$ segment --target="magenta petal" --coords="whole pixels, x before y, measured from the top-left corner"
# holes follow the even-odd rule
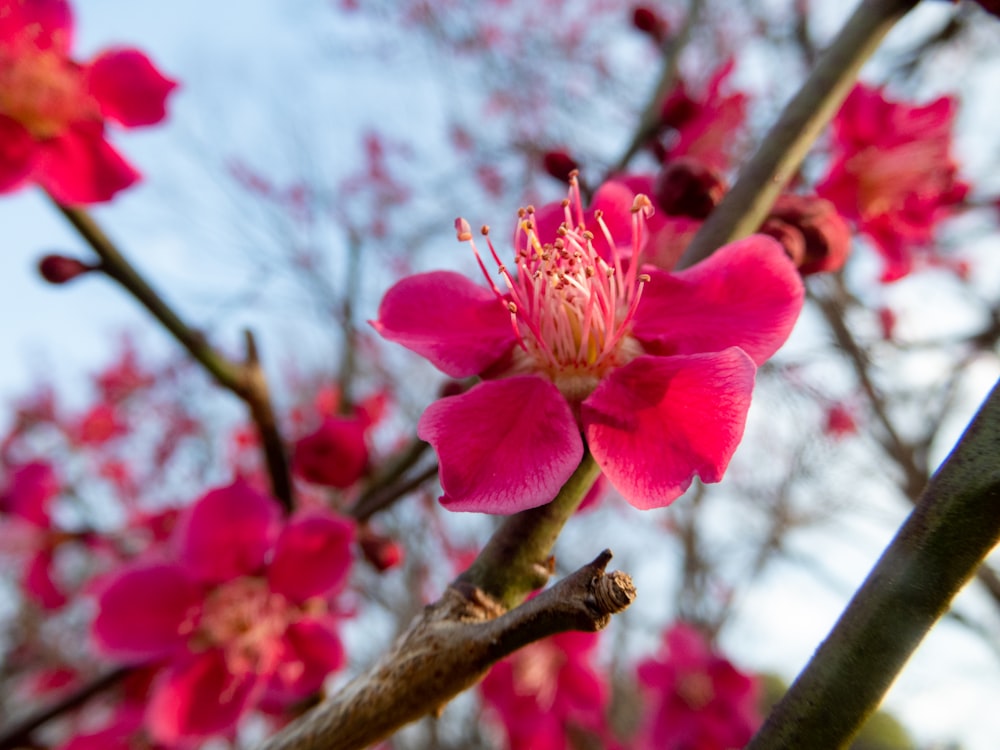
[[[687,489],[696,473],[706,482],[719,482],[743,434],[756,368],[748,356],[736,347],[719,353],[661,358],[644,356],[611,373],[582,404],[582,418],[588,445],[608,480],[633,506],[644,509],[666,506]]]
[[[280,530],[281,510],[276,501],[255,489],[241,478],[232,484],[206,493],[187,510],[179,525],[176,538],[181,559],[197,576],[206,581],[218,583],[259,572]]]
[[[800,276],[779,243],[769,237],[755,235],[719,249],[707,259],[684,271],[669,274],[646,268],[652,279],[645,285],[635,319],[634,334],[652,352],[658,354],[689,354],[721,351],[731,346],[739,346],[759,365],[783,344],[793,327],[803,303],[804,291]]]
[[[341,668],[345,660],[344,647],[330,622],[314,619],[305,619],[290,625],[283,636],[283,657],[278,668],[272,676],[267,689],[267,696],[270,702],[285,704],[306,698],[320,689],[327,675]]]
[[[100,650],[109,655],[131,660],[151,659],[169,655],[186,642],[203,600],[203,589],[182,567],[170,564],[148,564],[127,569],[106,583],[98,599],[98,612],[92,627],[94,640]]]
[[[509,315],[493,292],[454,272],[439,271],[406,277],[388,290],[380,305],[378,320],[371,323],[384,338],[402,345],[424,357],[441,370],[452,377],[467,377],[481,373],[511,349],[516,339]]]
[[[91,63],[87,70],[87,79],[90,91],[99,104],[103,115],[127,127],[143,126],[158,123],[166,116],[165,101],[169,93],[178,85],[160,73],[145,54],[135,49],[112,49],[104,52]]]
[[[30,42],[35,48],[43,50],[52,49],[56,52],[65,56],[71,47],[73,32],[73,22],[71,10],[67,0],[0,0],[0,45],[16,46],[17,42]]]
[[[418,425],[418,436],[434,445],[440,461],[440,481],[445,494],[441,501],[451,510],[508,514],[549,503],[578,465],[583,455],[583,446],[579,431],[568,403],[551,382],[535,376],[519,376],[480,384],[463,394],[439,400],[427,408]]]
[[[52,576],[53,550],[45,549],[34,555],[29,562],[24,576],[23,585],[25,591],[38,605],[47,610],[53,610],[62,607],[67,601],[67,596],[56,584]]]
[[[313,597],[332,593],[344,584],[350,569],[354,524],[349,520],[322,510],[315,510],[292,519],[281,533],[275,545],[274,555],[267,572],[270,588],[294,602],[299,603]]]
[[[236,677],[228,671],[223,652],[217,648],[201,653],[177,665],[161,675],[154,683],[147,711],[147,721],[150,732],[155,739],[169,746],[211,736],[232,729],[251,702],[259,682],[256,675],[250,672]]]
[[[35,178],[60,203],[68,205],[87,204],[108,201],[118,192],[139,180],[139,173],[120,156],[103,137],[103,128],[101,123],[77,123],[60,136],[41,143]]]
[[[0,193],[11,191],[19,187],[31,174],[36,162],[39,151],[37,143],[28,131],[18,122],[0,113]]]

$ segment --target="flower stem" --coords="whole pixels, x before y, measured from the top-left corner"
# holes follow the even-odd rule
[[[507,517],[470,567],[455,580],[457,584],[471,585],[498,601],[507,609],[515,607],[532,591],[544,585],[553,571],[552,548],[563,526],[576,510],[600,474],[600,469],[588,450],[578,467],[551,503]]]
[[[1000,385],[999,381],[945,462],[929,482],[917,506],[888,547],[831,632],[756,735],[746,750],[822,750],[844,747],[876,709],[890,685],[932,625],[946,612],[952,599],[969,580],[1000,538]]]
[[[815,67],[799,91],[786,106],[780,117],[766,135],[757,151],[743,167],[736,182],[694,237],[677,267],[684,268],[706,258],[721,246],[751,234],[761,225],[778,195],[797,170],[814,141],[838,109],[853,85],[860,69],[895,23],[917,4],[917,0],[863,0],[829,46],[820,56]]]

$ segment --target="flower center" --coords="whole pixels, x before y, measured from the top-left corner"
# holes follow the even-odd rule
[[[198,626],[198,635],[210,645],[223,649],[229,673],[236,675],[272,673],[281,659],[281,639],[290,623],[298,619],[301,612],[283,596],[271,591],[265,579],[245,576],[222,584],[207,597]]]
[[[594,213],[594,223],[607,242],[611,257],[607,260],[594,248],[594,232],[585,226],[580,189],[574,172],[570,182],[570,198],[563,201],[564,219],[552,239],[544,242],[538,235],[534,207],[519,210],[518,238],[514,274],[502,263],[490,239],[488,226],[481,229],[508,291],[502,292],[493,281],[475,245],[467,221],[456,219],[459,240],[468,241],[490,286],[510,315],[521,355],[515,357],[514,371],[545,373],[571,401],[587,396],[607,371],[626,363],[640,353],[639,345],[629,335],[647,275],[638,273],[646,217],[652,212],[652,204],[644,194],[636,196],[632,209],[632,257],[627,266],[623,266],[621,255],[600,211]]]
[[[715,695],[712,679],[704,671],[696,671],[681,676],[677,681],[675,688],[677,694],[688,707],[695,711],[703,709],[714,699]]]
[[[32,49],[30,45],[21,45],[19,49],[0,49],[0,113],[17,121],[36,138],[43,139],[58,136],[71,121],[100,118],[96,101],[87,93],[80,68],[53,51]]]

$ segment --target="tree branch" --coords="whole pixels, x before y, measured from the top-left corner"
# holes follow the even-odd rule
[[[201,333],[187,325],[126,259],[112,241],[85,210],[63,205],[52,199],[54,204],[101,259],[100,270],[123,288],[154,316],[164,327],[213,378],[219,385],[228,390],[245,402],[258,429],[270,476],[273,494],[288,511],[293,507],[293,491],[284,444],[277,426],[264,373],[260,365],[256,344],[250,332],[246,333],[246,362],[242,365],[232,362],[212,348]]]
[[[486,673],[491,665],[525,645],[551,635],[570,630],[597,631],[609,624],[611,615],[623,610],[635,599],[635,589],[628,575],[617,571],[606,575],[605,568],[613,555],[607,549],[593,561],[533,599],[508,612],[501,603],[457,579],[437,602],[427,607],[376,664],[314,710],[268,740],[259,750],[351,750],[366,747],[430,712],[437,713],[457,694],[477,683]]]
[[[828,48],[823,52],[809,77],[764,138],[758,150],[744,166],[736,182],[699,230],[688,247],[678,266],[682,269],[706,258],[719,247],[755,232],[766,217],[776,198],[799,166],[816,138],[838,109],[853,85],[861,67],[895,23],[915,5],[918,0],[863,0]]]
[[[756,735],[746,750],[823,750],[844,747],[877,707],[893,680],[935,621],[947,611],[951,601],[1000,539],[1000,386],[998,382],[948,458],[931,480],[916,507],[845,610],[837,624]]]

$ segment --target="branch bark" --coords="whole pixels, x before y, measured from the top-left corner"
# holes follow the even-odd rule
[[[837,624],[756,735],[746,750],[824,750],[844,747],[876,709],[890,685],[929,629],[947,610],[951,602],[1000,539],[1000,385],[999,381],[948,458],[930,481],[917,506],[844,611]]]
[[[383,739],[401,727],[429,713],[439,713],[454,696],[477,683],[494,663],[535,640],[569,630],[597,631],[609,624],[611,615],[625,609],[636,597],[630,577],[618,571],[604,573],[612,554],[606,549],[594,561],[510,612],[500,602],[458,578],[438,601],[428,606],[373,667],[301,719],[269,739],[259,750],[356,750]]]
[[[721,246],[754,233],[766,217],[776,198],[800,165],[815,139],[841,105],[853,85],[861,67],[895,23],[916,4],[918,0],[864,0],[821,56],[809,77],[764,138],[758,150],[743,167],[736,182],[699,230],[688,247],[678,267],[688,267],[706,258]]]

